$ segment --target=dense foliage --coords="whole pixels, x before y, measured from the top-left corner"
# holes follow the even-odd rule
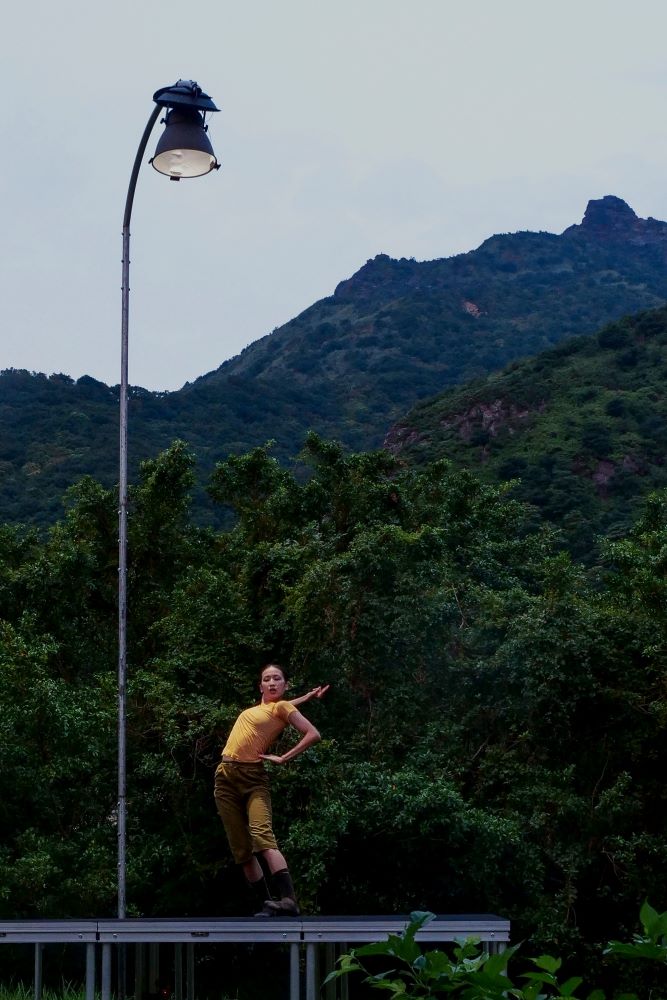
[[[569,1000],[603,1000],[610,995],[616,1000],[636,1000],[640,997],[663,996],[667,966],[667,912],[659,914],[646,902],[640,912],[643,933],[635,935],[630,942],[610,941],[604,954],[613,957],[604,971],[614,984],[609,993],[599,987],[592,990],[582,976],[563,974],[563,960],[548,953],[525,959],[520,944],[490,955],[471,939],[448,950],[423,948],[417,938],[435,916],[431,912],[413,912],[402,934],[389,935],[387,940],[365,945],[341,956],[338,969],[328,975],[326,983],[347,975],[363,976],[363,982],[373,990],[382,990],[392,1000],[456,995],[468,1000],[546,1000],[551,997]],[[632,976],[626,967],[619,972],[618,958],[651,963],[653,967],[646,976],[641,969],[632,978],[636,988],[629,991],[618,982]],[[369,961],[380,958],[392,967],[376,973],[368,968]],[[522,972],[515,971],[520,960],[524,963]]]
[[[535,506],[542,516],[561,528],[566,544],[579,558],[595,559],[597,536],[619,537],[627,533],[649,490],[667,486],[664,442],[667,434],[667,395],[665,391],[665,362],[667,358],[667,309],[661,309],[626,318],[602,329],[595,337],[570,340],[532,359],[515,363],[506,370],[440,396],[414,409],[392,432],[387,442],[393,451],[412,463],[446,457],[458,465],[472,467],[489,483],[517,479],[515,496]]]
[[[474,251],[451,258],[424,262],[378,255],[324,299],[220,367],[177,392],[157,393],[134,388],[130,400],[130,454],[133,470],[176,438],[186,440],[197,454],[202,481],[227,453],[242,453],[275,437],[277,458],[291,462],[309,429],[359,450],[378,447],[391,423],[420,401],[451,387],[496,371],[517,358],[538,354],[569,337],[591,334],[607,322],[644,309],[661,306],[667,298],[667,223],[639,219],[624,202],[609,196],[589,204],[584,221],[559,235],[523,232],[492,237]],[[48,376],[13,370],[0,373],[0,519],[46,525],[58,518],[63,490],[86,472],[110,488],[117,478],[117,390],[87,377],[75,381],[63,374]],[[220,523],[200,487],[193,494],[198,523]],[[624,366],[632,368],[632,349],[624,352]]]
[[[667,497],[656,493],[636,527],[607,547],[605,564],[596,576],[577,567],[508,492],[441,461],[411,469],[386,453],[349,454],[312,435],[303,452],[304,470],[292,475],[262,448],[219,464],[209,486],[216,505],[233,512],[234,526],[220,532],[193,526],[188,505],[193,479],[193,459],[180,442],[143,467],[130,518],[129,898],[133,912],[155,915],[239,913],[245,903],[212,802],[210,781],[223,738],[237,712],[256,698],[256,670],[271,657],[295,668],[295,695],[321,681],[333,685],[327,701],[306,707],[326,738],[317,748],[273,774],[277,829],[307,907],[327,912],[498,911],[512,919],[517,933],[567,955],[628,932],[642,897],[666,898],[665,690]],[[6,917],[111,914],[115,904],[115,775],[116,505],[112,492],[86,478],[69,495],[67,513],[45,540],[13,526],[0,531],[0,831],[0,912]]]

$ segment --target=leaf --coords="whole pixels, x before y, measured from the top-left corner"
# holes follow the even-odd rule
[[[660,913],[653,909],[647,901],[645,901],[640,911],[640,919],[647,935],[655,942],[661,937],[667,934],[667,911]]]
[[[659,913],[645,900],[640,910],[640,920],[648,936],[652,936],[651,933],[652,928],[659,919]]]
[[[375,989],[380,989],[391,990],[394,996],[403,996],[406,992],[406,984],[401,980],[388,980],[383,977],[392,974],[389,972],[376,976],[370,977],[366,981]]]
[[[412,911],[410,914],[410,921],[409,928],[413,927],[418,930],[425,926],[436,918],[436,915],[430,911]]]
[[[540,972],[527,972],[521,974],[521,978],[527,979],[532,982],[551,985],[556,985],[556,978],[551,974],[544,971]]]
[[[610,941],[603,954],[612,954],[627,958],[657,960],[667,961],[667,947],[664,945],[647,942],[626,943],[617,941]]]
[[[356,971],[366,971],[359,965],[350,964],[342,968],[330,972],[324,980],[324,984],[325,984],[350,973]]]
[[[493,975],[502,973],[506,968],[510,960],[519,949],[521,945],[514,945],[489,956],[484,965],[484,970]]]
[[[505,995],[512,983],[505,974],[499,973],[489,974],[485,968],[468,974],[467,979],[480,994],[485,997],[497,996],[501,997]],[[523,995],[526,990],[532,990],[533,986],[528,986],[523,990],[519,990],[519,995]]]
[[[539,967],[553,974],[555,974],[562,965],[562,960],[549,955],[541,955],[540,957],[529,959]]]
[[[394,954],[399,958],[411,965],[418,960],[422,953],[418,944],[411,938],[406,938],[398,940],[394,947]]]
[[[451,961],[445,953],[436,949],[424,953],[413,963],[413,967],[426,979],[436,979],[441,977],[446,974],[451,978],[455,972]]]
[[[388,940],[370,943],[355,949],[354,954],[358,956],[381,955],[395,955],[390,936]]]
[[[331,981],[355,971],[365,971],[361,965],[357,962],[354,953],[350,954],[344,954],[340,956],[338,960],[339,968],[329,973],[323,983]]]

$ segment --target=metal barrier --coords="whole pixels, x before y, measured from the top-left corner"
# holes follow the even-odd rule
[[[283,919],[222,918],[216,919],[127,919],[16,921],[0,922],[0,944],[33,944],[35,949],[34,998],[41,1000],[43,981],[43,947],[48,944],[75,943],[86,947],[85,1000],[95,999],[98,960],[101,952],[101,1000],[112,1000],[112,951],[126,945],[135,945],[135,1000],[143,1000],[145,975],[148,970],[149,992],[153,992],[157,976],[159,944],[172,944],[174,948],[173,979],[173,1000],[195,1000],[195,972],[194,949],[196,944],[283,944],[289,946],[289,1000],[316,1000],[320,995],[318,984],[334,966],[336,957],[351,945],[383,939],[386,935],[400,933],[408,921],[408,916],[320,917]],[[433,943],[476,938],[491,951],[500,951],[509,941],[510,921],[491,914],[439,915],[417,934],[417,940]],[[326,1000],[347,1000],[347,983],[345,977],[326,987]],[[147,971],[144,959],[144,945],[148,945],[149,961]],[[301,952],[305,950],[305,970],[302,978]],[[184,969],[183,944],[186,958]]]

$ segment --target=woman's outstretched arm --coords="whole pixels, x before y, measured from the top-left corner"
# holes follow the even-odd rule
[[[296,698],[290,700],[291,704],[296,706],[304,703],[314,698],[321,699],[329,689],[330,685],[321,685],[312,689],[312,690]]]

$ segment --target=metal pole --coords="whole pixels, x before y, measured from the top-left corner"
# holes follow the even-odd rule
[[[154,99],[163,101],[154,107],[146,125],[137,150],[128,188],[123,219],[122,238],[121,377],[119,393],[119,487],[118,576],[118,745],[117,753],[118,769],[117,838],[118,842],[117,869],[117,914],[119,919],[125,919],[127,900],[126,888],[127,806],[126,788],[127,784],[127,559],[128,527],[128,365],[130,222],[137,179],[148,140],[161,110],[170,106],[163,96],[172,88],[164,88],[154,94]],[[196,95],[198,102],[193,106],[203,110],[217,110],[208,97],[191,81],[178,81],[174,90],[185,84],[185,89]],[[126,1000],[126,958],[124,948],[120,946],[118,957],[119,1000]]]
[[[306,944],[306,1000],[317,1000],[318,995],[317,984],[317,947],[315,943],[310,942]]]
[[[101,1000],[111,1000],[111,943],[102,943],[102,963],[101,986]]]
[[[141,163],[148,140],[161,109],[157,105],[153,110],[145,129],[136,154],[127,195],[123,222],[122,241],[123,247],[122,270],[121,361],[119,436],[119,565],[118,592],[118,803],[117,810],[118,852],[117,881],[118,895],[117,914],[119,919],[126,918],[126,731],[127,709],[126,691],[127,669],[127,525],[128,503],[128,346],[129,304],[130,222],[135,189]],[[121,984],[121,996],[125,992]]]
[[[183,947],[182,943],[176,943],[174,957],[174,1000],[183,1000]]]
[[[95,943],[89,942],[86,946],[86,970],[85,993],[85,1000],[95,1000],[95,994],[96,962],[95,951],[96,947]]]
[[[154,997],[158,995],[159,989],[159,980],[160,976],[159,967],[159,950],[160,946],[159,942],[151,942],[148,946],[148,985],[147,990],[148,994]]]
[[[34,1000],[41,1000],[43,988],[43,943],[35,943],[34,954]]]
[[[326,976],[335,969],[336,957],[336,947],[335,943],[329,942],[324,945],[325,961],[324,975]],[[336,986],[337,981],[333,979],[325,988],[325,1000],[336,1000],[337,994]]]
[[[195,1000],[195,974],[194,947],[193,943],[188,942],[186,945],[186,994],[187,1000]]]
[[[135,985],[134,1000],[142,1000],[143,996],[144,976],[144,944],[137,942],[135,945]]]
[[[290,1000],[300,1000],[300,964],[299,943],[293,942],[290,946]]]

